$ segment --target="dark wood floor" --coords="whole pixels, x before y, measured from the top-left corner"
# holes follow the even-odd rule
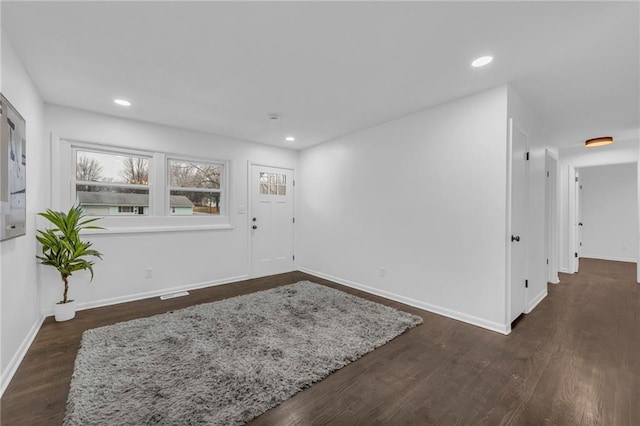
[[[519,320],[510,336],[505,336],[356,291],[298,272],[194,291],[190,297],[161,301],[157,298],[79,312],[75,320],[58,324],[48,317],[1,401],[1,425],[58,425],[62,422],[75,357],[82,332],[87,329],[212,301],[309,279],[423,316],[424,323],[312,386],[252,421],[252,425],[330,424],[343,425],[401,424],[408,425],[442,424],[587,425],[640,425],[640,285],[636,284],[635,264],[585,259],[581,261],[581,271],[575,275],[561,275],[561,284],[549,286],[549,295],[533,312]]]

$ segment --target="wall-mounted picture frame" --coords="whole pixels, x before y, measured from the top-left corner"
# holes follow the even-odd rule
[[[26,230],[26,124],[24,119],[7,99],[0,92],[0,241],[25,235]]]

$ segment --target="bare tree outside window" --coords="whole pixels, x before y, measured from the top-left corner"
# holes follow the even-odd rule
[[[102,178],[103,169],[99,162],[95,159],[84,156],[79,156],[76,166],[76,180],[81,181],[91,181],[96,182],[101,180]]]
[[[185,196],[194,204],[193,209],[194,214],[220,214],[220,195],[221,177],[223,166],[219,164],[196,163],[183,161],[172,160],[169,162],[170,168],[170,185],[172,189],[169,195],[178,195]]]
[[[221,166],[217,165],[211,165],[192,163],[177,162],[171,161],[171,186],[193,188],[203,188],[220,189]]]
[[[125,183],[148,185],[148,160],[141,157],[125,157],[123,163],[121,174]]]
[[[99,162],[95,159],[84,156],[79,156],[76,165],[76,181],[82,181],[99,182],[103,177],[103,169]],[[99,189],[91,185],[81,185],[79,190],[90,192]]]

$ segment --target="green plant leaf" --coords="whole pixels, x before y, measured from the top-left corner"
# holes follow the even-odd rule
[[[94,275],[93,268],[94,262],[86,258],[93,257],[102,259],[102,254],[96,250],[90,248],[93,243],[80,239],[80,231],[84,229],[105,229],[94,225],[87,225],[101,219],[97,218],[84,219],[84,213],[81,206],[77,205],[71,207],[67,213],[54,211],[50,209],[37,214],[47,219],[54,227],[42,230],[37,230],[36,239],[42,246],[42,256],[36,256],[41,264],[51,266],[57,269],[63,281],[74,272],[84,270],[89,270],[92,280]]]

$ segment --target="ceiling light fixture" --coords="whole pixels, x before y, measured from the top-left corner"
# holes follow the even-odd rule
[[[284,139],[287,141],[291,142],[295,141],[295,137],[291,136],[288,136]]]
[[[611,144],[614,142],[613,137],[609,136],[605,136],[607,137],[601,137],[590,139],[585,141],[585,147],[589,148],[593,147],[597,147]]]
[[[123,99],[114,99],[114,103],[121,106],[131,106],[131,102],[128,101]]]
[[[482,67],[492,62],[493,58],[492,56],[483,56],[474,60],[471,64],[474,67]]]

